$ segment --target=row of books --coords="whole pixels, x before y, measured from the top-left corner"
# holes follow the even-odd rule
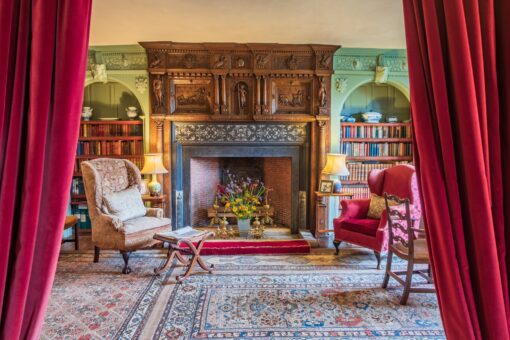
[[[74,195],[81,195],[85,194],[85,192],[83,180],[82,178],[75,177],[72,179],[71,194]]]
[[[343,138],[411,138],[411,125],[403,125],[401,126],[342,126],[341,130]]]
[[[370,198],[370,191],[367,185],[362,184],[360,185],[354,185],[342,186],[341,192],[351,193],[354,194],[353,199],[366,199]]]
[[[78,219],[78,227],[81,229],[91,229],[91,222],[88,209],[88,206],[84,204],[85,205],[82,205],[72,206],[72,214],[76,216]]]
[[[80,137],[87,137],[118,136],[143,136],[143,124],[131,124],[127,125],[119,124],[81,124],[80,127]]]
[[[342,142],[342,153],[349,155],[347,156],[362,157],[385,157],[390,156],[401,157],[412,156],[412,146],[411,142],[387,143],[361,142]]]
[[[143,156],[136,157],[132,157],[126,156],[125,159],[127,159],[134,163],[139,169],[142,169],[143,168],[143,164],[144,158]],[[81,172],[81,162],[88,160],[86,159],[76,159],[75,161],[74,172],[77,173]],[[105,157],[108,157],[108,155],[105,155]]]
[[[378,169],[385,169],[393,166],[399,164],[408,164],[408,162],[383,163],[372,163],[350,162],[352,163],[347,163],[347,167],[349,171],[349,176],[342,177],[342,180],[355,181],[363,181],[363,182],[367,180],[368,174],[371,170]]]
[[[134,140],[132,141],[79,141],[77,148],[77,155],[136,155],[143,154],[143,141]]]

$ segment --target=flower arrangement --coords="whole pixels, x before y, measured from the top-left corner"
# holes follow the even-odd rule
[[[239,177],[233,174],[229,173],[227,175],[227,185],[218,185],[217,197],[222,204],[224,204],[226,210],[230,210],[239,219],[251,219],[258,206],[262,203],[264,195],[267,191],[267,189],[262,181],[258,179],[252,179],[248,177]]]

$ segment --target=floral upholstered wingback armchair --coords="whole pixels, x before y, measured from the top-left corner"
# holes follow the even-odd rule
[[[377,268],[380,269],[380,254],[388,249],[388,223],[385,207],[380,216],[380,217],[369,216],[369,210],[376,202],[384,207],[384,199],[382,196],[386,193],[397,196],[403,199],[408,197],[411,205],[411,213],[416,229],[419,226],[421,214],[421,207],[415,168],[411,165],[398,165],[387,169],[370,171],[367,179],[369,188],[372,195],[371,199],[345,200],[340,201],[342,210],[341,216],[333,220],[335,237],[334,242],[336,249],[336,254],[339,254],[339,246],[341,242],[346,242],[371,249],[373,250],[377,260]]]
[[[120,159],[99,158],[91,161],[86,161],[81,164],[86,196],[92,225],[92,242],[95,247],[94,262],[98,262],[100,249],[108,249],[119,250],[123,257],[125,265],[123,269],[123,274],[128,274],[131,270],[128,265],[130,251],[147,247],[159,242],[153,239],[154,234],[170,230],[170,220],[164,217],[163,209],[157,208],[145,208],[140,192],[141,184],[141,174],[137,166],[128,160]]]

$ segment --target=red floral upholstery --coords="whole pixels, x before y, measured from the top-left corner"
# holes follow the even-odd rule
[[[340,217],[334,219],[335,241],[336,246],[341,242],[347,242],[368,248],[374,250],[377,256],[383,251],[387,250],[388,242],[387,217],[384,211],[380,220],[367,219],[367,215],[370,199],[365,200],[345,200],[341,201],[342,213]],[[418,225],[421,214],[421,207],[416,176],[415,169],[413,165],[398,165],[396,166],[382,170],[373,170],[369,172],[367,181],[371,192],[381,196],[385,193],[396,195],[402,198],[409,198],[412,206],[412,215]]]

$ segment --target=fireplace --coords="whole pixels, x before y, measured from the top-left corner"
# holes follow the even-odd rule
[[[291,158],[287,157],[198,157],[190,159],[189,201],[192,226],[209,226],[210,219],[207,214],[207,210],[214,204],[216,189],[218,184],[227,184],[226,176],[228,172],[241,177],[248,177],[254,179],[261,179],[269,190],[268,202],[274,209],[274,223],[279,226],[291,227],[292,195]]]
[[[261,178],[268,188],[274,189],[269,194],[270,204],[275,210],[274,220],[277,225],[290,227],[293,232],[299,231],[299,192],[306,190],[308,183],[308,170],[306,162],[309,156],[308,133],[307,124],[301,123],[240,123],[226,124],[204,123],[174,123],[173,150],[172,180],[177,192],[174,220],[178,227],[186,225],[201,226],[208,224],[207,209],[213,205],[217,185],[224,181],[224,172],[228,170],[237,174]],[[225,134],[220,131],[230,131]],[[306,206],[300,210],[306,211]]]
[[[174,228],[205,222],[203,210],[210,202],[223,165],[234,160],[250,158],[248,162],[261,168],[266,182],[274,188],[272,199],[279,223],[290,226],[294,233],[301,228],[314,232],[323,215],[317,214],[316,193],[330,142],[331,77],[333,70],[333,54],[340,46],[316,44],[288,44],[258,43],[254,44],[214,43],[141,42],[147,53],[148,88],[150,103],[150,150],[164,154],[164,165],[170,169],[170,176],[162,176],[163,190]],[[207,170],[208,181],[194,173]],[[276,173],[287,173],[279,178]]]

